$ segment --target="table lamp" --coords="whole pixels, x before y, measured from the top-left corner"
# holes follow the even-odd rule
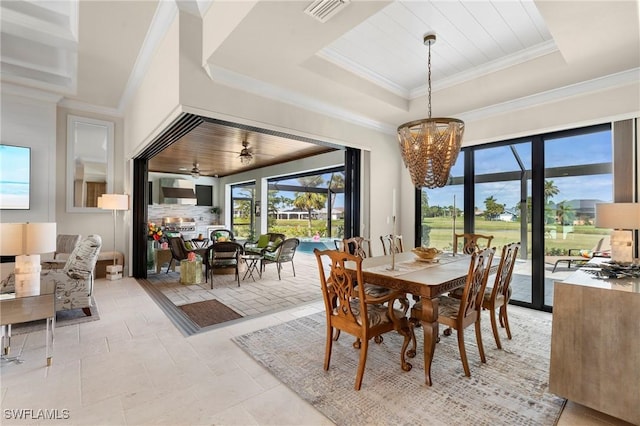
[[[40,273],[41,269],[40,254],[54,252],[56,248],[56,223],[0,223],[0,254],[4,256],[16,256],[15,263],[15,291],[17,297],[40,295]]]
[[[611,228],[611,258],[613,262],[628,263],[633,262],[634,258],[634,240],[632,231],[640,228],[640,203],[596,203],[595,227],[604,228]]]
[[[122,278],[122,265],[117,265],[116,262],[116,214],[118,210],[129,210],[129,199],[128,195],[122,194],[104,194],[98,198],[98,207],[107,210],[112,210],[113,214],[114,228],[113,242],[114,248],[113,265],[107,266],[106,269],[106,278],[110,280],[117,280]]]

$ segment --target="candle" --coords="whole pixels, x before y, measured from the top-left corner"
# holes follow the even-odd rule
[[[395,217],[396,215],[396,190],[394,187],[392,194],[392,216]]]

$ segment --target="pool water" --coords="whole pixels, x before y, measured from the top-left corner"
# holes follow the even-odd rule
[[[329,249],[335,250],[334,239],[326,238],[321,238],[318,240],[314,240],[309,238],[300,239],[300,244],[297,249],[299,251],[312,254],[314,249],[317,248],[320,250],[324,250]]]

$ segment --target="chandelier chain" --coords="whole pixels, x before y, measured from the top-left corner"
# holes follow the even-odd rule
[[[428,42],[428,96],[428,118],[431,118],[432,114],[431,95],[431,42]]]

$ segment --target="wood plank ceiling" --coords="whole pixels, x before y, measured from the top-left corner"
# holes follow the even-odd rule
[[[335,150],[336,148],[277,135],[247,130],[222,124],[205,121],[193,130],[157,155],[149,160],[149,171],[189,175],[197,163],[201,176],[215,176],[222,177],[254,169],[278,164],[313,156]],[[243,148],[242,141],[248,142],[248,148],[253,157],[251,164],[245,165],[241,163],[239,155]]]

